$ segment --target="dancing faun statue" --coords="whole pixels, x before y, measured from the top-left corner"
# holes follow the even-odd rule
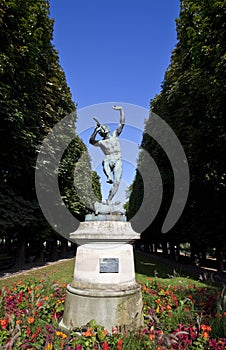
[[[97,124],[90,138],[89,142],[93,145],[101,148],[105,156],[102,164],[104,172],[107,178],[107,182],[112,185],[107,200],[107,206],[112,205],[111,201],[117,192],[118,190],[122,174],[122,163],[120,143],[117,137],[120,135],[125,124],[125,120],[124,111],[121,106],[113,106],[113,109],[120,111],[120,121],[118,126],[111,136],[109,127],[106,125],[101,125],[95,116],[94,119]],[[97,140],[96,137],[98,133],[103,139]]]

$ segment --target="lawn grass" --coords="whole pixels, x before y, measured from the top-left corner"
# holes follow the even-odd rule
[[[55,281],[53,282],[59,281],[62,283],[68,283],[72,281],[73,275],[74,270],[75,258],[71,258],[73,259],[68,259],[52,264],[42,267],[37,269],[29,270],[20,274],[17,274],[11,277],[6,278],[0,280],[0,288],[4,287],[5,286],[9,286],[15,284],[19,281],[26,283],[30,280],[37,279],[48,279],[51,281]]]
[[[166,263],[160,261],[155,257],[136,250],[135,255],[135,260],[136,280],[144,284],[147,280],[147,278],[154,278],[163,285],[172,285],[170,286],[179,285],[187,286],[192,285],[198,287],[206,286],[206,284],[199,281],[196,275],[186,269],[186,266],[180,265],[175,266],[171,264],[169,264],[166,259]]]
[[[158,261],[157,259],[139,251],[135,251],[135,260],[136,280],[141,283],[147,282],[147,278],[154,278],[162,284],[165,285],[187,285],[199,286],[201,287],[207,285],[197,280],[197,278],[180,265],[175,271],[175,267],[169,264]],[[48,279],[54,282],[59,281],[66,284],[71,282],[73,278],[73,275],[75,259],[72,258],[48,265],[38,269],[29,270],[20,274],[0,280],[0,288],[8,285],[9,286],[17,283],[18,281],[27,282],[34,279]]]

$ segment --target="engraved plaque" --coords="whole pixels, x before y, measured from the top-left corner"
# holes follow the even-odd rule
[[[118,273],[119,271],[119,259],[117,258],[101,258],[99,259],[100,269],[100,273]]]

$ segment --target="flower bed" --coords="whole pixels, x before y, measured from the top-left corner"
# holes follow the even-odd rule
[[[66,285],[58,283],[54,284],[46,280],[34,280],[29,283],[19,282],[15,286],[2,288],[0,295],[0,349],[53,350],[63,349],[72,350],[95,349],[111,350],[136,349],[153,349],[157,350],[176,349],[212,349],[217,350],[226,349],[226,315],[224,303],[225,296],[224,291],[220,292],[213,288],[198,288],[194,286],[164,286],[158,282],[158,278],[152,278],[142,285],[144,309],[144,326],[136,332],[130,333],[125,330],[116,328],[110,333],[92,320],[87,324],[66,334],[59,329],[58,325],[63,313]]]

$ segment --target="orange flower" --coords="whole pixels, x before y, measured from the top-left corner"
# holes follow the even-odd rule
[[[8,316],[6,319],[0,319],[0,324],[3,330],[5,330],[7,327],[9,320]]]
[[[203,324],[202,323],[201,328],[202,330],[206,332],[208,332],[212,330],[210,326]]]
[[[16,320],[16,324],[21,324],[22,322],[22,320]]]
[[[149,339],[151,340],[155,339],[155,335],[153,334],[149,334]]]
[[[144,286],[142,286],[142,290],[145,291],[147,290],[147,288],[144,284]]]
[[[88,328],[86,332],[85,332],[82,334],[86,337],[91,337],[92,335],[92,331],[91,333],[92,328]]]
[[[206,332],[205,332],[201,335],[206,339],[210,338],[209,337],[209,334]]]
[[[34,323],[35,320],[34,317],[28,317],[27,320],[29,324]]]

